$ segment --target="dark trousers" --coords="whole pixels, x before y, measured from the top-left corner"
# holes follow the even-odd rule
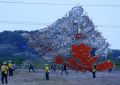
[[[56,72],[56,68],[52,68],[52,72]]]
[[[13,69],[11,68],[9,68],[9,76],[13,76]]]
[[[16,69],[13,69],[13,71],[14,73]]]
[[[93,76],[93,78],[96,78],[96,72],[92,72]]]
[[[46,72],[46,80],[49,80],[49,72]]]
[[[1,81],[3,85],[4,83],[4,79],[6,84],[8,83],[7,77],[7,74],[2,73]]]
[[[30,73],[31,71],[32,70],[35,74],[35,70],[34,69],[30,67],[29,70]]]
[[[66,69],[62,69],[61,73],[62,75],[64,70],[67,75],[68,75],[68,71],[67,73]]]

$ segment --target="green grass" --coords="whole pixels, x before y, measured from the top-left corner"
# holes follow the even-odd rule
[[[92,74],[89,72],[83,73],[85,72],[78,72],[77,75],[75,71],[72,71],[74,72],[68,71],[69,73],[69,75],[63,74],[64,75],[60,75],[60,72],[54,73],[53,74],[50,70],[50,79],[48,82],[45,78],[45,75],[44,70],[42,73],[41,70],[35,69],[36,71],[36,73],[31,72],[30,74],[28,71],[28,69],[20,69],[16,71],[14,76],[12,77],[8,77],[8,80],[9,84],[7,85],[119,85],[120,83],[120,73],[119,71],[110,73],[106,72],[100,72],[98,73],[97,71],[97,78],[95,79],[92,78]],[[1,85],[1,82],[0,84]]]

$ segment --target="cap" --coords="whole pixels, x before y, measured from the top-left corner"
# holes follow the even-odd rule
[[[45,66],[48,66],[48,64],[45,64]]]
[[[5,65],[8,63],[6,62],[2,63]]]
[[[12,61],[9,61],[9,63],[12,63]]]
[[[95,66],[97,64],[94,63],[93,65]]]

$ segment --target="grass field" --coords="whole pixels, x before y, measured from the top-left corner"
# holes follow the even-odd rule
[[[109,73],[107,72],[97,72],[97,78],[95,79],[92,78],[92,74],[89,72],[77,72],[77,73],[74,71],[70,71],[69,69],[68,73],[69,71],[69,75],[66,75],[65,73],[61,75],[60,72],[60,71],[55,72],[57,73],[52,73],[50,70],[50,80],[46,81],[48,80],[45,80],[45,75],[44,70],[36,70],[36,73],[31,72],[30,74],[28,71],[29,70],[23,69],[24,70],[20,69],[18,71],[17,69],[13,77],[8,77],[8,85],[120,85],[120,72],[118,71]],[[2,85],[1,83],[0,81],[0,85]]]

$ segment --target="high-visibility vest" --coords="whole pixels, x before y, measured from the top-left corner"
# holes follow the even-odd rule
[[[8,74],[8,66],[3,65],[1,68],[1,70],[4,74]]]
[[[92,68],[92,72],[95,72],[96,70],[96,66],[93,66]]]
[[[45,72],[47,72],[48,74],[49,70],[48,66],[46,67],[45,68]]]
[[[13,63],[12,65],[11,63],[7,66],[12,69],[13,67]]]
[[[96,70],[96,68],[92,68],[92,72],[95,72]]]

